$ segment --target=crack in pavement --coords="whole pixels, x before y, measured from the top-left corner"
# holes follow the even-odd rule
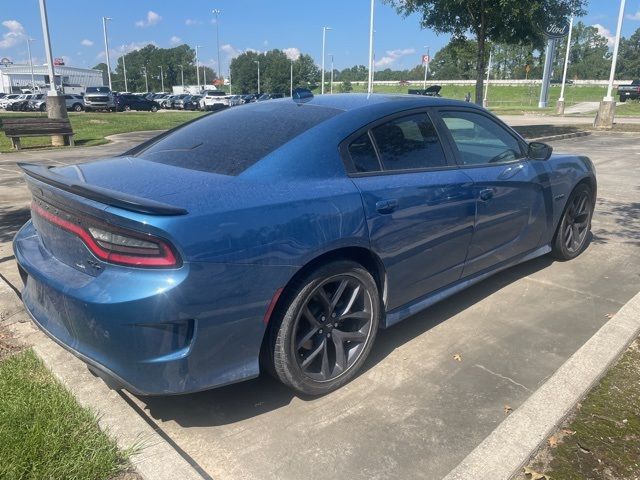
[[[533,391],[527,387],[520,383],[519,383],[512,379],[508,377],[502,375],[491,370],[484,366],[479,364],[475,364],[475,367],[479,368],[489,373],[502,379],[506,380],[511,383],[522,388],[527,391],[531,393],[533,393]]]

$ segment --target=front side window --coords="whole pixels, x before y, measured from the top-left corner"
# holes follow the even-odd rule
[[[496,122],[484,115],[472,112],[451,111],[449,112],[441,112],[441,116],[452,137],[459,154],[462,164],[467,165],[499,164],[513,161],[523,157],[520,144],[515,137]]]
[[[444,166],[446,162],[446,158],[435,129],[427,114],[422,113],[399,118],[372,129],[372,133],[380,154],[383,169],[387,171],[408,170],[430,168]]]

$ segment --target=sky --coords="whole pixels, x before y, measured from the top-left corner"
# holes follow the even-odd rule
[[[108,23],[109,45],[113,65],[117,56],[150,43],[164,48],[186,43],[192,46],[201,45],[200,56],[202,62],[217,70],[216,23],[212,9],[219,9],[219,27],[222,73],[227,73],[230,59],[247,50],[263,51],[278,48],[294,58],[299,52],[310,54],[320,66],[322,55],[322,26],[331,27],[326,36],[326,68],[330,69],[328,55],[333,54],[336,68],[341,69],[355,65],[368,63],[369,34],[369,0],[324,0],[307,8],[308,2],[287,0],[93,0],[48,0],[47,4],[53,56],[63,58],[66,65],[89,68],[105,60],[102,16],[114,18]],[[375,33],[376,69],[398,69],[411,68],[420,63],[420,56],[430,48],[431,56],[449,41],[449,36],[421,29],[418,15],[406,17],[398,15],[394,9],[380,0],[376,0]],[[15,63],[28,63],[26,38],[33,37],[32,52],[35,64],[46,63],[38,0],[3,1],[0,10],[0,58],[7,57]],[[612,45],[618,16],[619,2],[615,0],[590,0],[583,22],[596,26]],[[640,0],[627,0],[622,36],[628,36],[640,27]]]

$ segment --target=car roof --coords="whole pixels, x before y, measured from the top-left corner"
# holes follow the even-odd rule
[[[473,103],[439,97],[432,97],[420,95],[404,94],[378,94],[353,93],[349,94],[316,95],[310,100],[304,103],[312,104],[348,111],[374,106],[388,106],[390,110],[401,110],[415,108],[434,106],[456,106],[475,107]],[[288,98],[284,100],[292,101]]]

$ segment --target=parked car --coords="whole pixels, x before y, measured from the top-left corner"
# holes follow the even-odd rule
[[[257,94],[245,94],[247,95],[243,95],[242,98],[244,104],[251,103],[256,101],[258,96]]]
[[[560,260],[572,260],[587,248],[597,186],[593,165],[585,155],[553,154],[550,145],[527,141],[492,114],[470,103],[415,95],[407,96],[351,94],[261,102],[204,116],[113,158],[69,166],[21,165],[32,195],[31,218],[18,232],[12,245],[24,285],[21,299],[37,324],[99,374],[137,394],[173,394],[197,391],[256,377],[262,368],[299,393],[321,395],[346,384],[359,371],[373,347],[378,328],[386,328],[467,287],[509,267],[549,253]]]
[[[115,111],[116,108],[114,100],[114,93],[107,87],[102,86],[98,87],[87,87],[84,97],[84,104],[85,110],[89,112],[95,110]]]
[[[620,102],[625,102],[628,100],[640,100],[640,79],[632,80],[632,83],[628,85],[620,85],[616,88],[618,93]]]
[[[184,109],[185,102],[189,101],[191,97],[191,95],[187,94],[181,94],[177,96],[173,102],[173,108],[175,109],[184,110],[185,108]]]
[[[203,92],[203,96],[200,102],[200,106],[201,110],[209,111],[221,109],[225,108],[229,106],[229,99],[227,95],[224,91],[214,90],[207,90]]]
[[[72,95],[68,94],[64,95],[65,101],[66,109],[70,111],[80,112],[84,110],[84,98],[80,95]],[[46,111],[47,105],[46,107],[47,94],[45,93],[43,94],[37,94],[32,97],[35,97],[31,99],[27,108],[29,110],[41,111],[42,112]]]
[[[117,111],[128,111],[132,110],[158,112],[158,106],[156,102],[147,99],[143,97],[131,94],[124,94],[122,95],[117,95],[114,100]]]
[[[4,108],[6,111],[8,105],[16,100],[17,100],[20,95],[20,94],[16,93],[12,93],[8,95],[7,96],[0,99],[0,108]]]
[[[174,107],[174,103],[177,99],[179,95],[167,95],[167,96],[160,100],[160,104],[161,108],[168,109],[173,109]]]
[[[192,95],[185,99],[183,105],[184,110],[198,110],[199,108],[199,104],[202,97],[203,96],[197,95]]]
[[[244,102],[241,95],[230,95],[229,98],[229,106],[236,106],[244,104]]]
[[[42,109],[41,105],[45,103],[46,99],[46,93],[40,93],[38,94],[34,94],[32,98],[29,101],[27,105],[27,110],[32,111],[46,111],[46,103]]]
[[[23,94],[6,105],[6,110],[11,111],[26,111],[28,106],[29,101],[33,98],[33,94]]]

